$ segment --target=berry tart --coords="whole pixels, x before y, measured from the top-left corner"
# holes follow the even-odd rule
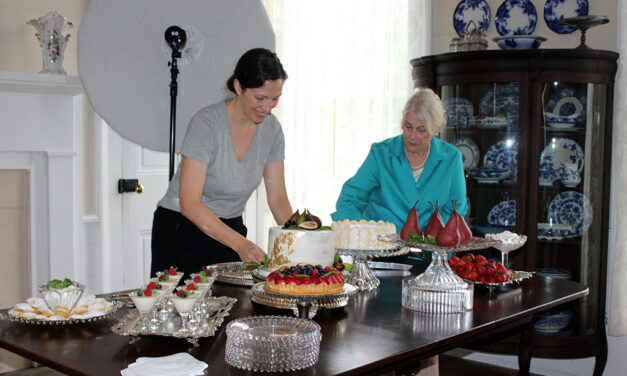
[[[345,282],[342,273],[333,267],[327,266],[323,267],[319,265],[300,264],[295,266],[284,267],[274,271],[269,274],[266,279],[266,288],[271,291],[289,294],[301,295],[328,294],[342,292]]]

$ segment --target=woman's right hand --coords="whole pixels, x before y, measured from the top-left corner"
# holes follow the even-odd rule
[[[265,255],[265,252],[258,246],[254,243],[243,237],[238,244],[234,249],[238,254],[243,262],[247,262],[252,261],[260,263],[262,259]]]

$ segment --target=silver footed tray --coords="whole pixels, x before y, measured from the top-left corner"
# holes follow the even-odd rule
[[[168,310],[153,310],[146,319],[151,323],[147,325],[142,325],[142,318],[137,310],[133,309],[117,323],[111,327],[112,332],[119,335],[136,337],[145,336],[159,336],[194,339],[213,336],[224,320],[229,314],[230,310],[237,301],[235,298],[222,296],[223,297],[207,296],[199,300],[198,307],[200,307],[203,318],[196,329],[192,331],[181,332],[182,323],[181,318],[174,309]],[[195,341],[189,341],[195,344]]]
[[[457,252],[474,250],[485,249],[502,243],[497,240],[488,239],[479,237],[472,237],[470,241],[464,245],[452,246],[442,246],[426,243],[412,242],[400,239],[399,234],[391,234],[389,235],[380,235],[379,238],[389,242],[394,242],[402,246],[412,248],[418,248],[422,250],[449,252]]]
[[[347,305],[349,298],[358,292],[357,287],[345,282],[343,291],[337,293],[314,295],[296,295],[277,292],[266,289],[266,282],[258,282],[252,288],[252,301],[264,305],[284,309],[291,309],[296,316],[312,319],[319,309],[331,309],[343,307]]]
[[[492,292],[499,287],[508,285],[513,284],[517,284],[526,279],[533,277],[534,272],[522,271],[518,271],[512,270],[513,276],[512,280],[501,282],[494,283],[486,282],[474,281],[467,279],[462,279],[467,282],[472,283],[478,286],[484,286],[488,288]]]
[[[252,276],[251,271],[247,270],[246,265],[242,262],[230,262],[226,263],[220,263],[207,266],[207,269],[211,270],[212,275],[216,275],[216,282],[240,286],[252,286],[255,282]]]
[[[54,315],[45,305],[42,298],[29,298],[26,303],[19,303],[5,313],[0,313],[0,319],[29,324],[58,326],[61,325],[69,325],[93,322],[106,318],[114,313],[123,306],[123,303],[118,301],[109,301],[103,298],[96,298],[92,296],[81,299],[73,310],[69,317],[65,318]]]

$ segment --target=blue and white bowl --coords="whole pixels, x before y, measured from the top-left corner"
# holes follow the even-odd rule
[[[495,41],[501,49],[535,49],[539,48],[542,42],[546,41],[545,37],[529,35],[511,35],[507,36],[503,36],[493,38],[494,43]]]
[[[564,310],[555,314],[543,316],[539,316],[541,318],[534,322],[534,330],[541,332],[549,332],[551,333],[559,331],[567,327],[571,319],[572,314],[571,310]]]
[[[512,170],[508,169],[502,169],[494,167],[482,167],[478,168],[472,168],[468,170],[470,176],[476,179],[481,182],[486,183],[495,183],[506,178],[510,176]]]
[[[553,128],[566,129],[575,127],[578,121],[578,115],[572,116],[562,116],[553,113],[545,112],[544,114],[546,122],[549,126]]]

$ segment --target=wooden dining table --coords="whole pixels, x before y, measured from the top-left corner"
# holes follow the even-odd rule
[[[584,297],[588,292],[587,287],[573,281],[536,276],[492,293],[483,286],[475,286],[473,308],[463,313],[447,314],[431,314],[418,312],[402,307],[401,301],[402,279],[413,277],[421,271],[415,267],[409,272],[384,271],[378,274],[381,283],[378,289],[359,292],[351,298],[345,307],[318,311],[313,320],[321,326],[322,337],[318,362],[311,367],[291,372],[282,372],[281,375],[378,375],[391,371],[401,374],[419,366],[424,359],[480,340],[520,332],[519,364],[522,375],[528,372],[533,342],[533,315],[561,304]],[[251,301],[251,288],[217,283],[213,286],[213,295],[236,297],[237,301],[223,323],[213,336],[201,338],[196,346],[185,339],[159,336],[142,336],[138,341],[131,343],[132,337],[114,334],[110,329],[133,308],[124,307],[102,320],[68,325],[42,325],[11,321],[6,319],[0,320],[0,347],[68,375],[95,376],[117,375],[139,357],[155,357],[185,352],[208,364],[207,375],[252,375],[257,373],[229,366],[225,361],[226,327],[230,320],[253,315],[274,315],[293,316],[293,311],[265,306]]]

